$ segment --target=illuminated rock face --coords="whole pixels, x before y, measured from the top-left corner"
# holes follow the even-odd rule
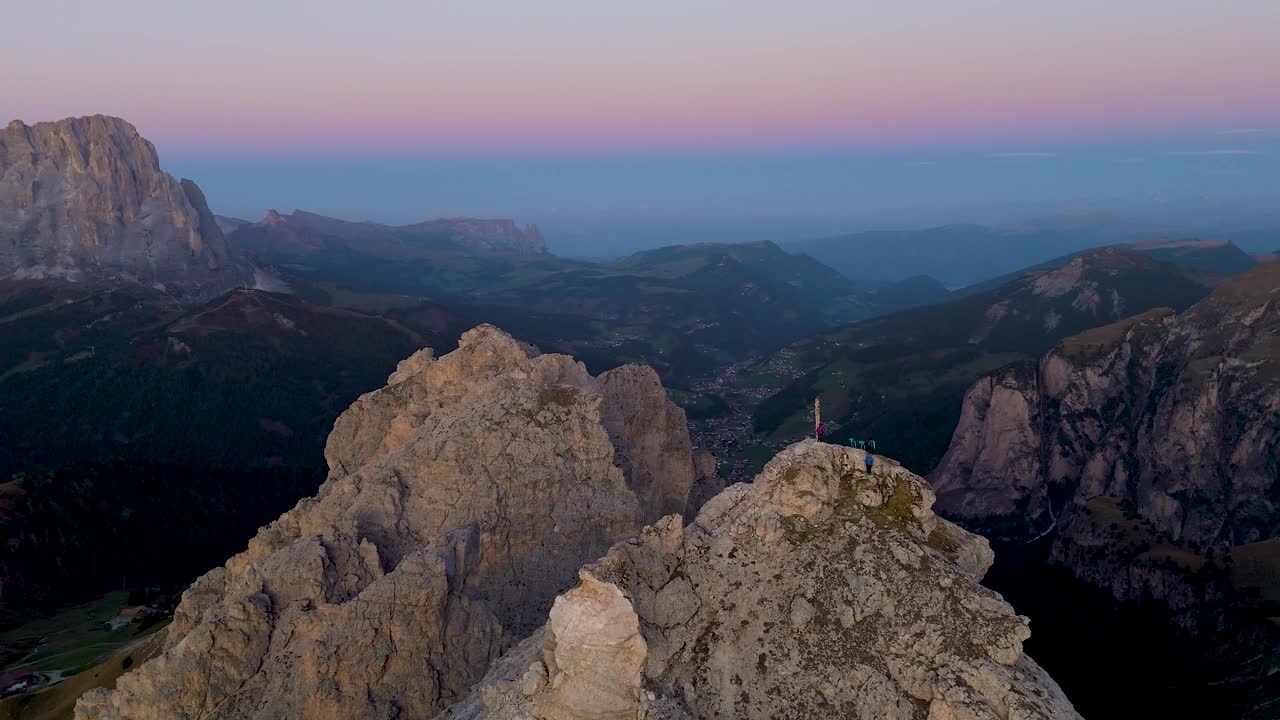
[[[1280,435],[1280,264],[1265,264],[1229,280],[1183,313],[1155,310],[1066,339],[1037,362],[1007,368],[980,380],[969,389],[949,450],[931,477],[941,512],[979,525],[998,521],[1005,530],[1035,535],[1054,525],[1068,532],[1072,519],[1097,519],[1111,503],[1132,506],[1135,521],[1146,524],[1152,537],[1206,557],[1273,537],[1280,526],[1276,495],[1280,480],[1276,458]]]
[[[544,623],[556,594],[572,586],[582,564],[605,553],[614,541],[636,534],[650,514],[684,509],[671,503],[693,483],[694,463],[684,419],[649,368],[625,366],[596,377],[566,355],[542,355],[489,325],[464,333],[457,350],[438,359],[425,350],[402,362],[385,388],[362,396],[337,422],[326,449],[331,473],[320,492],[260,531],[247,550],[192,584],[177,610],[164,655],[121,680],[116,691],[87,695],[77,709],[80,718],[348,718],[427,717],[462,698],[502,651]],[[669,470],[663,478],[645,477],[643,493],[630,487],[641,469]],[[660,430],[671,433],[660,443],[652,435]]]
[[[1057,720],[1079,717],[1055,683],[1020,648],[1029,634],[1026,621],[996,594],[977,584],[994,557],[985,540],[933,515],[929,484],[899,467],[882,467],[868,475],[862,451],[807,440],[782,451],[750,485],[734,485],[710,501],[687,528],[678,516],[668,516],[582,570],[578,587],[559,597],[544,628],[505,654],[466,700],[439,716],[451,720],[542,718],[561,720],[660,718],[751,718],[806,717]]]
[[[16,120],[0,131],[0,277],[126,280],[164,289],[179,298],[204,299],[236,287],[252,285],[252,269],[229,253],[223,235],[199,188],[189,180],[178,181],[160,169],[157,153],[132,125],[117,118],[94,116],[28,126]]]
[[[92,691],[76,707],[79,720],[486,718],[630,720],[645,718],[799,717],[1040,719],[1077,717],[1057,686],[1021,650],[1028,622],[978,581],[993,559],[986,541],[932,515],[933,493],[925,481],[886,461],[868,474],[863,451],[806,440],[781,452],[751,485],[734,485],[709,500],[686,527],[687,498],[708,462],[691,452],[683,419],[649,369],[629,365],[594,378],[571,357],[540,354],[488,325],[464,334],[456,351],[438,359],[424,350],[401,363],[385,388],[361,397],[337,422],[326,450],[331,475],[319,492],[261,531],[245,551],[200,579],[183,595],[162,656],[121,678],[115,691]]]
[[[1227,632],[1223,612],[1248,603],[1249,594],[1272,592],[1274,573],[1239,570],[1271,556],[1280,528],[1280,334],[1280,264],[1270,263],[1233,277],[1186,311],[1155,310],[1066,339],[1039,360],[1008,367],[976,382],[968,391],[949,450],[931,477],[943,515],[1016,541],[1041,536],[1053,539],[1048,560],[1123,602],[1158,603],[1182,626],[1204,633]],[[1241,649],[1250,645],[1238,636],[1232,640]]]

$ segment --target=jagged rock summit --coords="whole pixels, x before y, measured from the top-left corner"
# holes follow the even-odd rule
[[[229,253],[222,233],[199,188],[189,180],[178,181],[160,169],[156,149],[125,120],[101,115],[28,125],[16,120],[0,131],[0,277],[126,280],[164,288],[173,295],[204,299],[235,287],[253,285],[252,268]]]
[[[825,717],[1022,720],[1077,717],[1053,681],[1020,650],[1028,622],[977,582],[993,558],[985,541],[931,514],[932,492],[923,480],[886,462],[868,475],[862,451],[805,441],[782,452],[751,485],[735,485],[712,498],[686,528],[687,499],[709,463],[692,453],[684,420],[649,368],[627,366],[594,377],[567,356],[544,355],[487,325],[465,333],[456,351],[437,359],[427,349],[402,362],[385,388],[363,396],[338,420],[326,450],[331,475],[319,492],[261,531],[245,551],[200,579],[183,596],[161,657],[122,677],[114,691],[92,691],[76,707],[79,720],[502,718],[580,719]]]
[[[626,365],[593,378],[581,364],[564,355],[543,355],[489,325],[465,332],[456,351],[437,359],[427,349],[402,362],[385,388],[362,396],[337,422],[326,449],[331,474],[315,498],[307,498],[252,539],[247,550],[193,583],[177,609],[162,656],[121,680],[116,691],[86,695],[77,709],[80,718],[363,718],[427,717],[462,698],[504,649],[543,623],[555,595],[571,585],[580,566],[662,514],[682,512],[696,471],[683,411],[670,403],[652,368]]]
[[[581,570],[579,586],[557,598],[545,627],[501,658],[468,698],[439,717],[449,720],[511,719],[584,720],[591,718],[847,718],[913,720],[1018,720],[1079,718],[1054,681],[1020,649],[1029,632],[1026,619],[978,582],[994,558],[986,541],[932,514],[929,484],[900,467],[879,466],[873,475],[864,470],[862,451],[807,440],[782,451],[751,484],[734,485],[709,502],[688,528],[674,515],[644,530],[640,537],[619,543],[602,559]]]

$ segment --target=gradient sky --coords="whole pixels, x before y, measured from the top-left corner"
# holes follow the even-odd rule
[[[30,122],[97,112],[126,117],[157,145],[167,168],[200,181],[216,210],[247,215],[295,206],[392,220],[451,212],[623,208],[711,208],[817,212],[1174,194],[1280,193],[1280,2],[1273,0],[1078,0],[1074,2],[970,0],[831,1],[673,0],[627,3],[575,0],[442,2],[434,0],[224,0],[202,3],[173,0],[45,0],[7,6],[0,50],[0,114]]]

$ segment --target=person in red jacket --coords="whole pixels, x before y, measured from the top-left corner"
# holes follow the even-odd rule
[[[820,422],[815,428],[816,439],[820,442],[824,441],[825,432],[825,428],[824,424]]]

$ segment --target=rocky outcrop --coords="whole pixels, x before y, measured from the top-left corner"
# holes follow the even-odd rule
[[[88,694],[78,705],[79,718],[361,718],[428,717],[464,696],[502,651],[544,622],[555,595],[571,585],[581,564],[604,553],[613,542],[635,534],[648,516],[685,510],[674,498],[688,494],[695,473],[682,411],[671,404],[649,368],[623,367],[596,378],[567,356],[541,354],[488,325],[464,333],[457,350],[437,359],[426,349],[401,363],[385,388],[363,396],[338,420],[326,448],[331,474],[319,492],[259,532],[247,550],[193,583],[176,611],[163,656],[121,679],[116,691]]]
[[[28,126],[16,120],[0,132],[0,277],[125,280],[162,288],[174,295],[202,299],[235,287],[252,285],[252,270],[228,252],[223,234],[198,187],[187,179],[180,182],[160,170],[157,153],[132,125],[117,118],[94,116]]]
[[[808,440],[782,451],[750,485],[734,485],[708,503],[689,527],[671,515],[611,549],[605,557],[581,570],[578,587],[558,597],[545,626],[499,659],[469,697],[440,716],[451,720],[490,718],[742,718],[815,717],[967,719],[1079,717],[1053,681],[1020,648],[1029,633],[1026,620],[978,582],[993,559],[986,541],[932,515],[930,486],[900,467],[878,466],[874,475],[864,471],[863,452]]]
[[[805,441],[783,451],[751,485],[736,484],[710,499],[686,528],[680,496],[712,491],[713,458],[691,452],[682,413],[669,402],[650,369],[625,366],[595,378],[566,356],[544,355],[487,325],[465,333],[456,351],[437,359],[426,349],[401,362],[385,388],[363,396],[339,419],[326,450],[331,475],[319,492],[261,531],[245,551],[200,579],[182,596],[161,656],[120,679],[114,691],[92,691],[76,707],[79,720],[494,718],[588,719],[828,717],[1001,720],[1078,717],[1055,683],[1021,651],[1029,622],[978,582],[994,558],[986,541],[932,515],[933,492],[923,480],[886,461],[868,474],[863,451]]]
[[[1280,385],[1280,264],[1263,264],[1228,281],[1185,312],[1154,311],[1070,338],[1038,361],[1005,369],[974,384],[965,398],[962,417],[944,461],[931,476],[942,512],[985,532],[1019,542],[1041,537],[1046,562],[1069,570],[1076,579],[1111,596],[1118,603],[1141,607],[1155,621],[1167,621],[1170,637],[1205,648],[1205,687],[1228,688],[1231,700],[1257,717],[1270,717],[1279,695],[1268,679],[1280,671],[1280,634],[1267,618],[1280,614]]]
[[[668,514],[685,512],[697,472],[707,472],[691,460],[693,452],[688,433],[685,413],[668,399],[657,375],[651,368],[629,365],[602,374],[599,379],[600,391],[606,401],[602,406],[602,420],[616,446],[625,449],[615,457],[627,475],[629,484],[646,509],[645,523],[651,523]]]
[[[1138,251],[1118,246],[1091,249],[1060,265],[1030,271],[980,297],[989,303],[982,321],[971,332],[968,343],[993,348],[1032,348],[1038,353],[1048,348],[1058,339],[1162,305],[1185,308],[1206,295],[1209,290],[1202,279],[1183,268],[1156,260]]]
[[[717,459],[708,451],[704,449],[695,449],[694,454],[694,481],[690,491],[685,511],[685,520],[691,521],[703,505],[712,498],[719,494],[726,486],[726,479],[720,475]]]
[[[1104,495],[1130,503],[1138,517],[1149,523],[1155,536],[1205,555],[1274,536],[1280,531],[1280,511],[1275,502],[1280,472],[1280,266],[1266,264],[1233,279],[1181,315],[1157,310],[1067,339],[1037,362],[1015,366],[978,381],[968,391],[950,449],[931,478],[944,513],[976,521],[1002,519],[1026,533],[1046,530],[1067,507]]]

